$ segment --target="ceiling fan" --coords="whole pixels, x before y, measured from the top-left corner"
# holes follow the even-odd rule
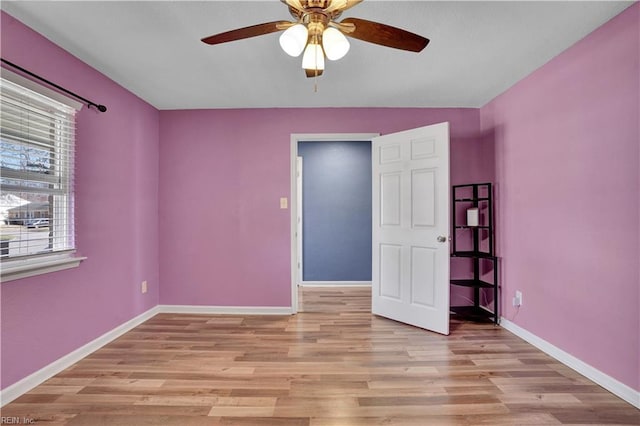
[[[421,52],[430,41],[426,38],[404,30],[384,24],[357,18],[346,18],[339,22],[335,20],[345,11],[353,7],[364,0],[280,0],[287,5],[294,21],[277,21],[259,24],[229,31],[203,38],[203,42],[212,45],[284,31],[280,38],[280,45],[287,54],[297,57],[304,52],[302,66],[307,77],[321,76],[325,67],[325,57],[330,60],[338,60],[348,53],[350,45],[345,35],[357,39],[384,46],[414,52]]]

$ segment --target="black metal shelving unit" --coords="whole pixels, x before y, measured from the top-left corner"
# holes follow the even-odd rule
[[[473,305],[450,307],[453,314],[472,321],[490,321],[497,325],[499,321],[499,304],[498,259],[495,255],[494,244],[495,237],[493,211],[493,187],[491,183],[480,183],[476,184],[456,185],[452,187],[452,221],[453,227],[452,250],[451,257],[460,259],[465,258],[471,263],[470,276],[462,279],[450,279],[451,285],[473,288]],[[470,207],[478,209],[478,225],[466,223],[467,211]],[[481,303],[481,296],[487,292],[483,289],[493,290],[489,293],[492,297],[490,306],[486,306]]]

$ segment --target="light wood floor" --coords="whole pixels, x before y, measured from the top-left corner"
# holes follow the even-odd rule
[[[2,415],[32,418],[39,424],[50,422],[74,425],[368,425],[487,425],[640,424],[640,411],[616,397],[497,326],[453,321],[451,336],[445,337],[369,314],[370,295],[368,288],[342,289],[311,289],[302,290],[302,313],[292,316],[158,315],[3,408]]]

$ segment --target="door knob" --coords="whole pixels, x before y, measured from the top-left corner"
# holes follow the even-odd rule
[[[446,241],[448,239],[444,236],[438,236],[437,239],[438,242],[442,243]]]

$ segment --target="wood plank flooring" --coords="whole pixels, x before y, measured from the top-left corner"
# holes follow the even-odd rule
[[[2,408],[2,415],[32,419],[38,424],[99,425],[297,425],[320,426],[379,425],[525,425],[596,424],[640,425],[640,411],[497,326],[453,321],[451,335],[446,337],[371,315],[369,288],[354,288],[304,288],[300,295],[302,313],[292,316],[158,315]]]

